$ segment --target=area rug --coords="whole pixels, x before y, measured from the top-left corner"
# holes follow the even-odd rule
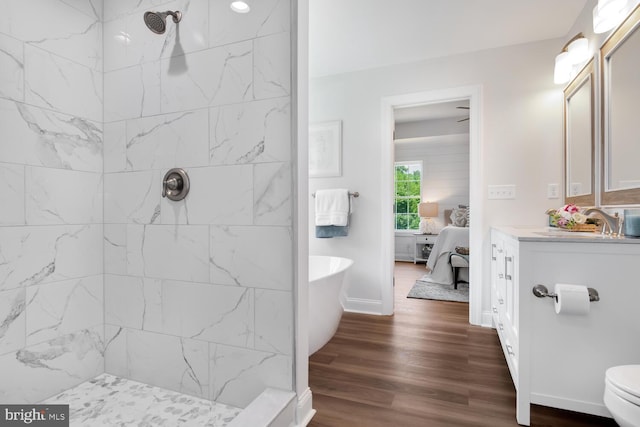
[[[428,282],[418,279],[406,297],[409,298],[439,300],[461,302],[469,302],[469,287],[468,283],[460,282],[458,285],[458,289],[454,289],[452,285],[447,285]]]

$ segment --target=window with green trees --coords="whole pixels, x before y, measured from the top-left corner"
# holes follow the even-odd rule
[[[420,221],[418,213],[418,205],[421,200],[421,188],[422,162],[395,162],[395,198],[394,202],[395,230],[418,230]]]

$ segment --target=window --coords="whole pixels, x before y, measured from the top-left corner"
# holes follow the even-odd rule
[[[420,219],[418,213],[418,205],[421,200],[421,191],[422,161],[415,162],[395,162],[395,198],[394,202],[395,230],[419,230]]]

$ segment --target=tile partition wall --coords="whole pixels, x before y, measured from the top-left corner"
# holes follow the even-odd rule
[[[68,0],[11,0],[0,22],[0,175],[9,187],[0,213],[0,378],[11,380],[0,385],[0,402],[40,400],[103,372],[244,408],[265,386],[292,389],[293,313],[290,56],[290,0],[260,0],[246,16],[232,13],[227,0],[128,1]],[[161,177],[171,167],[184,167],[191,179],[191,192],[185,201],[173,202],[161,198]],[[142,22],[144,10],[181,10],[184,16],[178,27],[169,20],[166,35],[152,34]]]
[[[0,15],[0,179],[4,183],[0,205],[0,379],[0,403],[21,403],[38,401],[103,372],[103,277],[102,120],[103,94],[101,1],[10,0],[2,2],[3,11]]]

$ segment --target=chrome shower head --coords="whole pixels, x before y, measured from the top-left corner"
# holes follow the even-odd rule
[[[174,23],[180,22],[182,16],[181,12],[177,11],[167,11],[165,12],[145,12],[144,17],[144,21],[148,28],[153,32],[157,34],[163,34],[166,30],[166,19],[168,15],[171,15]]]

